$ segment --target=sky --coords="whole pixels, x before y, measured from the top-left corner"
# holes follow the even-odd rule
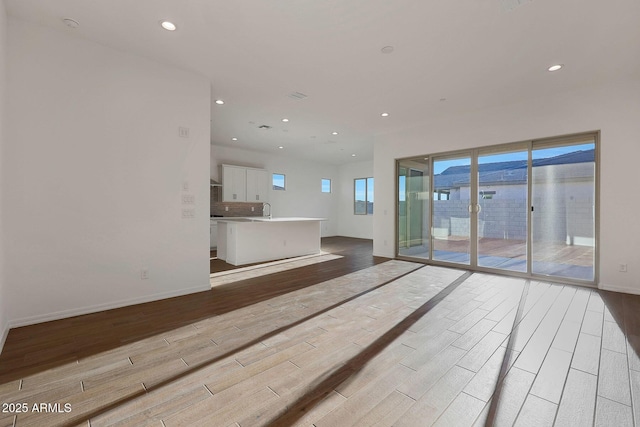
[[[533,159],[538,159],[554,157],[564,154],[584,150],[589,150],[595,148],[593,143],[586,144],[552,147],[548,148],[534,149],[532,153]],[[505,153],[479,156],[479,164],[499,162],[504,162],[518,160],[527,160],[527,150],[509,153]],[[454,166],[466,166],[470,165],[470,157],[463,157],[437,161],[434,160],[434,174],[439,174],[448,168]]]
[[[279,174],[275,174],[275,173],[271,176],[273,177],[273,181],[272,182],[273,186],[277,186],[283,188],[285,188],[285,175]]]
[[[534,149],[532,152],[532,159],[540,159],[549,158],[577,151],[594,149],[595,143],[586,143],[586,144],[562,146],[557,146],[546,148]],[[481,164],[504,162],[519,160],[527,160],[528,156],[527,150],[513,152],[478,156],[478,163]],[[434,175],[440,174],[449,167],[458,166],[469,166],[471,162],[470,157],[459,157],[457,158],[448,158],[445,160],[434,160]],[[400,201],[405,201],[406,185],[405,178],[401,176],[399,179],[399,193]]]

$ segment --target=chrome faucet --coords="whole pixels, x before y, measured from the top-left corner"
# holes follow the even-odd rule
[[[263,216],[265,216],[265,210],[268,205],[269,209],[269,213],[268,218],[271,219],[272,219],[272,213],[271,204],[267,202],[264,202],[263,205]]]

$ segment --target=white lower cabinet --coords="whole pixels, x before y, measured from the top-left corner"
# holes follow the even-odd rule
[[[217,248],[217,232],[218,226],[216,221],[210,221],[210,248]]]

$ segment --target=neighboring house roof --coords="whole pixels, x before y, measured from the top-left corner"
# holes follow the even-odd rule
[[[515,161],[488,163],[478,165],[480,185],[501,184],[521,184],[526,183],[527,177],[527,160]],[[442,173],[434,176],[435,189],[445,189],[469,186],[470,166],[452,166],[443,171]],[[595,151],[593,150],[583,150],[543,159],[534,159],[532,162],[534,168],[544,166],[586,163],[588,164],[594,162],[595,158]],[[588,165],[584,168],[572,168],[572,178],[588,177],[593,175],[592,166]],[[560,178],[565,176],[557,176]]]
[[[542,159],[538,159],[533,161],[533,167],[537,166],[556,165],[565,164],[582,163],[595,162],[595,149],[590,150],[583,150],[565,154],[553,157]]]

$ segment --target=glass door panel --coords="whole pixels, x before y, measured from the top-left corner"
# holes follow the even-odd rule
[[[470,265],[470,238],[471,234],[470,219],[471,194],[470,190],[471,180],[471,156],[451,157],[434,159],[433,166],[434,185],[433,190],[432,234],[433,250],[433,259],[443,261]]]
[[[397,240],[397,255],[463,265],[471,269],[491,270],[512,273],[517,276],[533,277],[546,276],[572,282],[595,283],[597,275],[597,134],[592,133],[560,138],[491,146],[444,154],[423,156],[397,161]]]
[[[527,238],[528,234],[527,221],[528,201],[527,197],[528,187],[528,149],[505,153],[490,153],[478,155],[478,195],[477,222],[477,266],[522,272],[527,272]]]
[[[398,255],[427,259],[430,257],[429,237],[430,223],[429,225],[430,183],[429,160],[423,158],[415,159],[399,160],[398,165]]]
[[[532,148],[532,273],[591,281],[594,281],[595,256],[595,142],[591,139],[569,145],[541,146]]]

